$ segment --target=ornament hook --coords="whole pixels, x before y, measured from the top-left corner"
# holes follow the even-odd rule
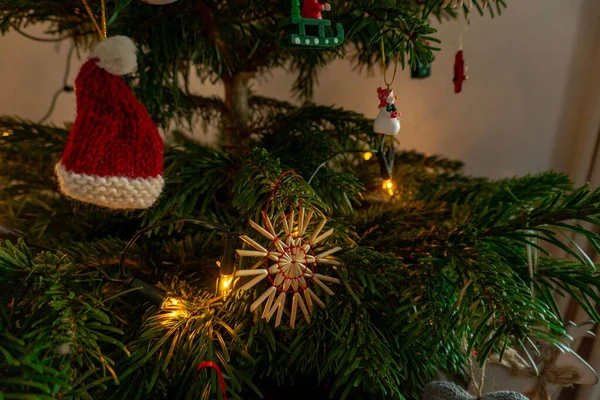
[[[396,55],[393,75],[390,82],[387,81],[387,66],[385,49],[384,36],[381,30],[381,58],[382,70],[384,79],[384,83],[385,83],[388,90],[394,81],[396,76],[399,61],[399,57],[397,53]]]
[[[106,11],[105,0],[101,0],[101,27],[98,23],[91,9],[91,8],[86,0],[81,0],[88,14],[100,36],[101,40],[106,39],[107,37],[107,30]]]

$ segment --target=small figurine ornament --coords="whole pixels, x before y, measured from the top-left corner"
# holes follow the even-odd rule
[[[469,78],[465,75],[467,68],[465,64],[462,50],[460,50],[455,54],[454,72],[454,76],[453,80],[454,84],[454,92],[459,94],[462,90],[462,83]]]
[[[400,115],[395,104],[396,98],[394,95],[393,90],[388,88],[386,89],[380,87],[377,90],[380,103],[379,104],[379,113],[374,122],[374,132],[381,134],[394,136],[398,134],[401,126],[399,118]]]
[[[303,4],[302,13],[302,18],[317,19],[322,19],[321,11],[330,11],[332,6],[328,3],[321,3],[317,0],[304,0]]]
[[[323,19],[322,12],[332,10],[330,3],[321,3],[317,0],[304,0],[301,11],[299,0],[291,0],[291,16],[277,24],[281,30],[281,36],[279,42],[282,47],[309,49],[321,49],[334,47],[343,43],[344,39],[344,31],[343,27],[340,23],[336,23],[334,29],[330,20]]]

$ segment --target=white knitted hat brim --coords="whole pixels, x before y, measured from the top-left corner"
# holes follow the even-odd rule
[[[56,171],[61,191],[65,194],[80,201],[114,209],[143,209],[152,206],[160,195],[164,186],[163,176],[152,178],[132,178],[112,176],[102,177],[94,175],[80,174],[69,171],[59,162],[56,166]]]

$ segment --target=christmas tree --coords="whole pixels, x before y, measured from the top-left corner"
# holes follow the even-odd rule
[[[432,60],[437,43],[431,19],[452,19],[478,9],[484,19],[501,12],[505,2],[421,0],[350,0],[325,6],[312,1],[154,0],[3,0],[0,4],[0,29],[3,33],[46,22],[50,39],[72,41],[84,58],[95,48],[77,80],[78,116],[73,126],[44,125],[7,116],[0,119],[0,286],[0,399],[220,399],[223,385],[233,399],[284,398],[395,399],[420,398],[424,387],[443,371],[459,380],[468,374],[468,359],[474,352],[482,365],[492,354],[501,358],[509,348],[527,352],[532,341],[545,341],[564,349],[566,327],[556,302],[560,296],[572,296],[595,322],[600,275],[575,240],[585,239],[600,251],[600,237],[591,229],[600,224],[600,191],[574,187],[566,175],[547,173],[498,181],[461,175],[462,162],[396,149],[389,135],[373,133],[373,119],[339,108],[310,103],[319,70],[336,59],[351,58],[360,67],[400,66],[417,70]],[[100,196],[96,186],[65,186],[78,165],[95,161],[110,170],[117,159],[129,170],[155,171],[148,175],[106,177],[98,172],[94,182],[126,182],[140,198],[110,202],[110,189]],[[295,73],[294,93],[304,106],[254,95],[249,87],[254,80],[280,66]],[[110,74],[131,64],[105,57],[100,46],[118,35],[130,37],[138,47],[137,71],[121,78]],[[199,96],[188,89],[191,77],[225,84],[225,98]],[[195,126],[217,133],[221,139],[216,149],[200,145],[184,134]],[[380,105],[389,118],[397,118],[393,94],[386,93]],[[164,169],[161,173],[162,151],[149,118],[165,133]],[[120,146],[107,144],[110,129],[116,129]],[[151,189],[135,186],[148,176],[153,178]],[[566,252],[568,260],[551,256],[556,249]],[[67,196],[58,192],[56,173]],[[150,114],[138,106],[129,87]],[[107,209],[112,204],[127,211]]]

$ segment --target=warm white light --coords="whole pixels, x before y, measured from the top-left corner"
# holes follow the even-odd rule
[[[232,275],[221,275],[219,282],[219,293],[223,296],[227,296],[227,295],[231,290],[234,277],[233,273]]]
[[[6,137],[11,135],[15,132],[13,130],[9,129],[5,131],[2,134],[3,137]]]
[[[166,298],[161,307],[162,310],[169,311],[168,313],[163,314],[163,318],[160,323],[164,326],[170,326],[174,321],[189,317],[189,313],[186,306],[177,299],[168,297],[170,298]]]
[[[363,159],[367,161],[371,159],[373,155],[371,152],[366,152],[364,153],[363,154]]]
[[[162,305],[162,307],[163,309],[168,308],[173,306],[177,306],[179,304],[179,300],[175,298],[169,298],[166,298]]]
[[[168,316],[174,319],[183,318],[185,318],[189,316],[189,313],[186,311],[181,310],[177,310],[169,313]]]
[[[390,196],[394,194],[394,182],[390,179],[386,179],[388,180],[384,180],[382,184],[382,189],[384,189]]]

